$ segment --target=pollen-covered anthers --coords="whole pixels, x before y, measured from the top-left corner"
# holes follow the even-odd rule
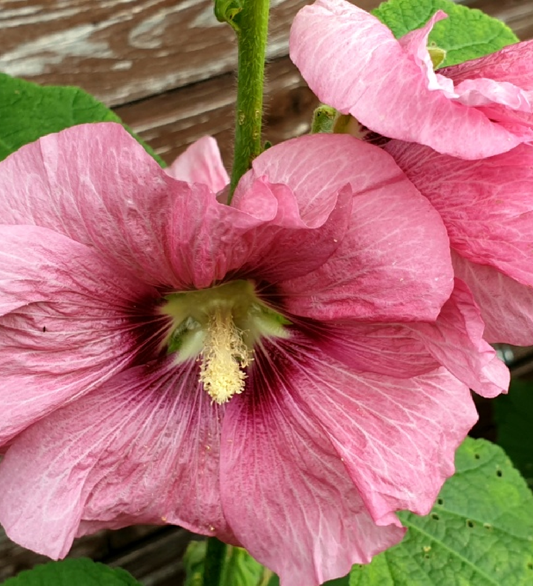
[[[234,323],[231,311],[228,307],[217,307],[210,316],[206,329],[203,347],[201,354],[201,361],[199,381],[203,383],[205,389],[215,402],[221,404],[226,402],[235,394],[241,393],[245,387],[245,380],[247,376],[244,370],[253,360],[251,351],[243,341],[242,332]]]

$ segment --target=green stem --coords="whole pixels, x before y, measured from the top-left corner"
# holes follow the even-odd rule
[[[262,121],[263,99],[264,73],[268,28],[269,6],[269,0],[242,0],[242,8],[234,19],[238,42],[238,80],[234,158],[228,203],[230,203],[235,189],[239,180],[250,167],[252,162],[262,151],[261,127]]]
[[[203,586],[220,586],[223,565],[226,552],[226,545],[214,537],[210,537],[207,541],[207,547],[204,565],[204,571]]]

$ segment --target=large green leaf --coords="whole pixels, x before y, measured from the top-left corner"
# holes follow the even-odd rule
[[[523,586],[533,583],[533,497],[522,477],[512,465],[502,449],[484,440],[467,439],[456,454],[456,474],[446,482],[430,515],[422,517],[409,513],[400,513],[401,522],[408,528],[406,536],[400,544],[379,555],[367,566],[354,566],[351,575],[350,586]]]
[[[91,95],[76,87],[58,86],[42,86],[0,73],[0,161],[24,145],[34,141],[43,136],[81,123],[110,121],[121,123],[144,147],[158,162],[164,166],[162,159],[124,124],[119,117]]]
[[[450,0],[389,0],[374,10],[373,14],[391,29],[394,35],[398,38],[424,25],[437,10],[443,10],[449,17],[437,23],[434,28],[429,38],[430,43],[446,51],[446,56],[440,66],[449,66],[486,55],[499,50],[505,46],[517,42],[518,38],[504,23],[487,15],[476,9],[471,9],[456,4]]]
[[[530,487],[533,487],[533,381],[519,381],[513,380],[508,395],[502,395],[493,401],[494,414],[497,425],[497,442],[506,452],[515,465],[524,476]]]
[[[23,571],[19,575],[4,582],[2,586],[140,586],[139,582],[134,579],[129,573],[120,568],[111,568],[100,563],[96,563],[89,559],[79,558],[75,559],[68,559],[58,562],[51,562],[44,565],[40,565],[30,570]]]

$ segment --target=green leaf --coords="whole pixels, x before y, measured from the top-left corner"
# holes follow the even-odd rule
[[[140,586],[139,582],[134,579],[129,573],[120,568],[112,568],[85,558],[78,558],[74,559],[68,559],[58,562],[53,562],[37,566],[30,570],[23,571],[17,576],[4,581],[3,586]]]
[[[493,401],[494,415],[497,426],[497,441],[523,475],[531,488],[533,488],[533,382],[512,380],[509,394],[502,395]]]
[[[370,565],[353,567],[349,586],[519,586],[533,583],[533,497],[522,477],[512,465],[502,449],[484,440],[475,440],[468,438],[456,453],[456,474],[446,482],[430,515],[423,517],[404,512],[399,515],[408,532],[400,544],[375,557]]]
[[[423,26],[437,10],[441,9],[448,14],[448,18],[437,23],[429,37],[429,44],[446,51],[446,57],[439,66],[449,66],[480,57],[497,51],[507,45],[515,43],[518,39],[511,29],[502,22],[487,15],[476,9],[472,9],[456,4],[450,0],[389,0],[378,7],[372,13],[391,29],[394,35],[398,38],[410,32]]]
[[[126,126],[119,117],[91,95],[76,87],[58,86],[42,86],[0,73],[0,161],[24,145],[34,141],[41,137],[82,123],[111,121],[121,123],[136,140],[164,167],[165,163],[156,155],[154,151]]]

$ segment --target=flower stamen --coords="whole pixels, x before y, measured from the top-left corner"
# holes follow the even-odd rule
[[[251,351],[243,340],[243,332],[235,325],[230,307],[218,306],[210,315],[205,328],[205,337],[201,354],[201,361],[199,381],[203,383],[204,388],[216,403],[221,404],[227,402],[233,395],[242,393],[245,387],[246,372],[244,370],[253,360]]]

